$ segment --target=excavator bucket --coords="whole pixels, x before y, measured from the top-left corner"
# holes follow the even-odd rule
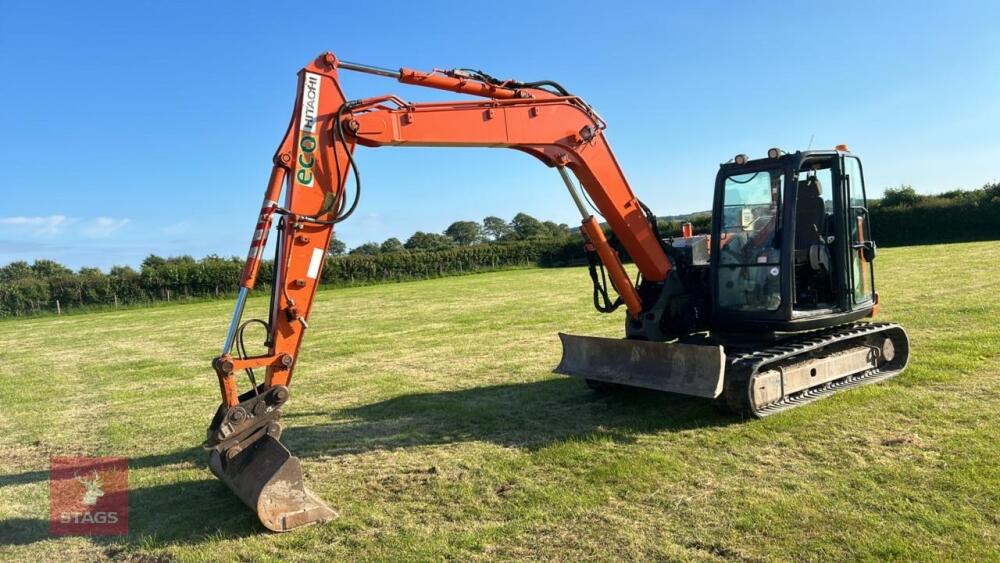
[[[245,504],[255,511],[261,523],[271,531],[283,532],[313,523],[330,521],[338,514],[304,486],[300,460],[292,455],[274,436],[264,435],[241,451],[230,457],[213,450],[210,454],[209,464],[212,472],[228,486]]]
[[[722,346],[678,343],[667,343],[573,335],[559,333],[563,348],[562,360],[553,372],[584,379],[588,381],[624,385],[708,398],[716,398],[722,393],[726,360]]]

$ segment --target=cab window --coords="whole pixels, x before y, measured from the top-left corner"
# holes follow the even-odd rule
[[[719,308],[738,311],[775,311],[781,306],[780,281],[780,253],[778,237],[781,218],[781,202],[784,179],[783,169],[776,169],[730,175],[725,179],[723,200],[718,277]]]

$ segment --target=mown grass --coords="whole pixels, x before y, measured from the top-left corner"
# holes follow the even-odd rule
[[[1000,559],[1000,365],[1000,242],[884,250],[878,258],[877,281],[884,301],[883,317],[906,325],[914,345],[911,366],[904,374],[884,384],[862,388],[762,421],[742,421],[718,415],[708,402],[645,392],[595,396],[582,383],[550,374],[560,355],[556,331],[613,336],[621,333],[621,315],[601,316],[591,310],[587,275],[583,269],[513,271],[427,281],[321,292],[294,381],[283,440],[303,461],[310,486],[342,514],[335,522],[282,535],[265,533],[248,510],[208,472],[200,443],[219,394],[208,362],[218,350],[232,304],[227,301],[0,323],[0,557],[14,560],[117,559],[143,560],[492,559],[842,560],[847,559]],[[124,455],[130,458],[130,535],[122,538],[49,538],[47,461],[49,455]],[[257,297],[249,307],[260,314],[267,304]]]

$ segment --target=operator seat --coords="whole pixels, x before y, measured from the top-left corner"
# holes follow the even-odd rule
[[[826,211],[824,201],[822,197],[822,187],[820,181],[814,175],[805,180],[799,181],[796,207],[795,238],[795,259],[797,263],[810,263],[814,269],[820,270],[824,266],[829,269],[829,254],[825,244],[821,239],[821,235],[825,235]]]
[[[796,208],[796,226],[795,247],[797,251],[808,251],[810,247],[818,241],[818,233],[822,233],[825,222],[825,206],[821,194],[822,187],[817,177],[810,177],[805,180],[799,181]]]

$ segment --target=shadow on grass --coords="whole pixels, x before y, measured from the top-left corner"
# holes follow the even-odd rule
[[[197,543],[206,539],[235,538],[253,535],[264,530],[255,517],[223,484],[213,478],[198,481],[190,481],[130,489],[129,494],[129,536],[94,536],[94,543],[102,546],[110,557],[132,546],[143,545],[156,546]],[[14,518],[0,521],[0,546],[23,545],[51,539],[49,532],[49,521],[45,519]]]
[[[330,423],[287,428],[281,440],[297,456],[305,458],[468,441],[481,441],[533,450],[569,440],[595,438],[631,443],[644,434],[726,425],[737,421],[717,413],[710,401],[667,394],[625,389],[604,395],[588,390],[578,379],[552,379],[535,382],[499,385],[462,390],[411,394],[331,413],[289,411],[286,420],[328,414]],[[206,539],[234,538],[257,534],[264,530],[251,512],[219,481],[209,478],[201,481],[189,481],[132,489],[129,493],[130,519],[128,537],[98,539],[112,552],[134,545],[164,545],[197,543]],[[199,446],[164,454],[129,459],[130,470],[174,465],[204,467],[208,477],[205,452]],[[49,537],[47,520],[8,520],[0,524],[0,543],[29,544]],[[36,471],[0,477],[0,487],[47,480],[48,472]]]
[[[106,549],[108,555],[112,558],[129,545],[150,544],[196,543],[207,538],[236,538],[258,533],[264,529],[242,503],[220,482],[208,473],[206,452],[199,446],[163,454],[129,458],[128,462],[130,471],[162,467],[168,473],[170,465],[189,471],[192,466],[204,468],[206,479],[195,481],[189,480],[166,484],[131,488],[128,494],[129,516],[129,537],[94,537],[93,541]],[[0,545],[24,545],[50,539],[49,521],[45,519],[13,518],[0,521]],[[48,481],[49,471],[31,471],[18,474],[0,476],[0,487]]]
[[[203,451],[200,447],[193,447],[188,449],[180,450],[164,454],[158,454],[140,457],[128,458],[128,464],[130,470],[178,464],[193,463],[205,466]],[[49,471],[44,470],[40,471],[31,471],[6,475],[0,475],[0,487],[14,486],[43,481],[47,481],[49,477]]]
[[[329,413],[332,423],[288,428],[281,439],[299,457],[333,455],[467,441],[481,441],[532,450],[567,440],[594,437],[629,443],[642,434],[730,424],[736,420],[718,413],[710,401],[670,394],[630,389],[599,393],[589,390],[578,379],[560,378],[527,383],[508,384],[454,391],[409,394],[370,404]],[[292,420],[328,413],[297,413],[293,411],[284,418]]]

